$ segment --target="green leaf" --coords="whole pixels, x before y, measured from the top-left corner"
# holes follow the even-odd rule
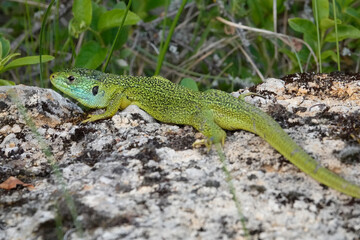
[[[116,5],[115,4],[113,8],[116,9],[124,9],[125,10],[126,9],[126,5],[125,2],[121,1],[122,2],[118,2]]]
[[[316,28],[314,24],[310,20],[299,18],[293,18],[288,20],[290,27],[295,31],[303,33],[307,35],[312,39],[316,40],[317,38],[316,32]]]
[[[128,26],[124,26],[121,31],[119,35],[119,37],[114,47],[114,49],[120,49],[126,42],[128,38],[130,27]],[[116,28],[112,28],[104,31],[101,33],[101,37],[103,38],[105,44],[111,46],[115,38],[117,33],[117,29]]]
[[[111,28],[120,26],[125,13],[125,9],[113,9],[102,14],[100,17],[98,24],[98,30],[101,31]],[[141,20],[139,16],[134,13],[130,11],[129,11],[124,23],[124,25],[133,25],[137,23],[137,22]]]
[[[2,36],[0,36],[0,42],[1,46],[0,59],[4,58],[5,57],[9,54],[10,50],[10,42]]]
[[[273,7],[271,0],[248,0],[250,1],[245,1],[249,7],[249,12],[252,12],[249,15],[253,21],[254,25],[260,26],[265,29],[270,29],[264,26],[272,23],[272,21],[268,21],[269,18],[271,18],[272,10],[272,5]],[[238,1],[236,2],[240,2],[242,1]]]
[[[93,30],[97,31],[97,27],[100,16],[105,12],[106,12],[106,8],[104,6],[100,5],[99,5],[93,1],[92,4],[92,11],[93,9],[92,16],[92,21],[90,26]]]
[[[166,6],[166,1],[169,1],[167,0],[145,0],[147,1],[141,0],[133,0],[132,3],[131,9],[139,16],[145,21],[147,21],[149,17],[147,16],[154,14],[156,14],[155,11],[150,11],[153,9],[162,7]]]
[[[360,30],[357,28],[353,26],[349,25],[338,25],[338,40],[341,41],[348,38],[354,38],[352,39],[360,38]],[[325,41],[330,42],[334,42],[336,41],[335,30],[334,30],[328,34],[325,39]]]
[[[1,72],[7,71],[7,70],[22,66],[28,65],[37,64],[40,62],[40,57],[38,56],[30,56],[26,57],[20,58],[14,60],[8,64],[4,67]],[[46,62],[50,61],[54,59],[54,57],[49,55],[42,55],[42,62]]]
[[[325,19],[321,19],[320,23],[320,27],[324,32],[328,29],[335,26],[335,21],[331,19],[327,18]],[[337,23],[338,25],[341,24],[341,20],[339,19],[337,19]]]
[[[332,61],[337,62],[337,57],[336,53],[332,50],[325,50],[327,51],[323,51],[321,54],[321,56],[322,60],[326,60],[329,56],[332,60]]]
[[[323,19],[329,18],[329,0],[313,0],[312,3],[312,7],[313,11],[315,11],[315,7],[314,7],[317,2],[317,8],[318,12],[319,22]],[[316,17],[315,13],[313,13],[314,18]]]
[[[76,38],[78,38],[81,33],[87,30],[87,29],[90,25],[92,20],[92,5],[91,0],[74,0],[74,2],[72,10],[74,16],[75,17],[70,20],[69,24],[68,29],[70,35]]]
[[[19,53],[12,53],[14,54],[10,54],[8,55],[0,61],[0,68],[4,67],[9,60],[10,62],[10,59],[19,55],[21,54]]]
[[[77,57],[75,61],[75,67],[82,67],[91,69],[95,69],[100,66],[102,62],[103,62],[106,56],[107,51],[106,49],[101,47],[100,44],[94,41],[90,41],[84,44],[83,44]]]
[[[81,23],[81,22],[85,23],[86,27],[90,26],[92,18],[92,5],[91,0],[74,0],[72,11],[75,19],[77,19],[77,21]]]
[[[293,65],[299,66],[298,65],[297,63],[298,63],[295,55],[294,52],[293,53],[290,49],[283,47],[281,48],[279,48],[279,52],[283,53],[289,57]]]
[[[350,16],[356,19],[356,20],[360,20],[360,11],[357,10],[353,8],[349,7],[347,9],[346,7],[345,13]]]
[[[303,40],[307,43],[308,43],[311,48],[315,53],[316,55],[317,53],[318,44],[317,40],[312,37],[309,36],[311,35],[305,34],[304,35]],[[305,48],[303,47],[302,49],[306,49],[306,46]],[[306,63],[306,60],[305,61]]]
[[[187,88],[195,91],[199,91],[197,84],[193,79],[189,78],[184,78],[180,81],[179,85],[183,86]]]
[[[7,80],[0,79],[0,86],[14,86],[15,84],[15,82]]]
[[[68,30],[70,35],[76,38],[78,38],[81,33],[87,30],[87,26],[88,27],[84,21],[77,20],[76,18],[72,18],[69,23]]]

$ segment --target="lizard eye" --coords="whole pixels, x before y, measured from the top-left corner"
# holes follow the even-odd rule
[[[75,80],[74,76],[69,76],[68,79],[71,83],[74,79]]]
[[[92,88],[92,92],[94,96],[96,96],[98,92],[99,86],[95,86]]]

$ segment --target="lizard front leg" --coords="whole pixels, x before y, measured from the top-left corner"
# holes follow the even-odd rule
[[[82,121],[82,123],[91,122],[98,121],[96,120],[106,119],[111,117],[116,114],[116,113],[119,109],[121,110],[125,108],[125,107],[130,104],[124,104],[129,101],[126,97],[126,96],[123,92],[114,95],[112,100],[111,100],[106,108],[106,110],[104,113],[97,115],[93,115],[89,114],[87,119]]]

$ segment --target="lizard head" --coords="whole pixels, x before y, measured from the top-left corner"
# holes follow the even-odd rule
[[[94,70],[79,68],[75,68],[73,69],[69,69],[59,72],[54,73],[50,76],[50,80],[55,87],[69,96],[75,99],[85,106],[92,108],[102,108],[106,107],[111,99],[114,89],[104,84],[102,80],[106,77],[107,74]]]

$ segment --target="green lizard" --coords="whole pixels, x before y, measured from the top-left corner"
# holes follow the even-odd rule
[[[125,109],[130,104],[137,105],[159,121],[169,123],[191,125],[207,137],[203,142],[208,148],[213,144],[224,144],[226,136],[224,129],[231,130],[242,129],[256,134],[265,140],[298,168],[319,182],[355,198],[360,198],[360,186],[351,183],[325,168],[312,158],[288,136],[278,123],[265,113],[242,99],[238,99],[225,92],[217,90],[209,90],[204,92],[194,91],[182,86],[175,84],[164,78],[157,76],[149,77],[120,76],[87,69],[72,69],[52,74],[50,78],[53,85],[61,91],[78,101],[85,106],[92,108],[106,108],[105,113],[98,115],[89,115],[84,123],[112,117],[119,110]]]

